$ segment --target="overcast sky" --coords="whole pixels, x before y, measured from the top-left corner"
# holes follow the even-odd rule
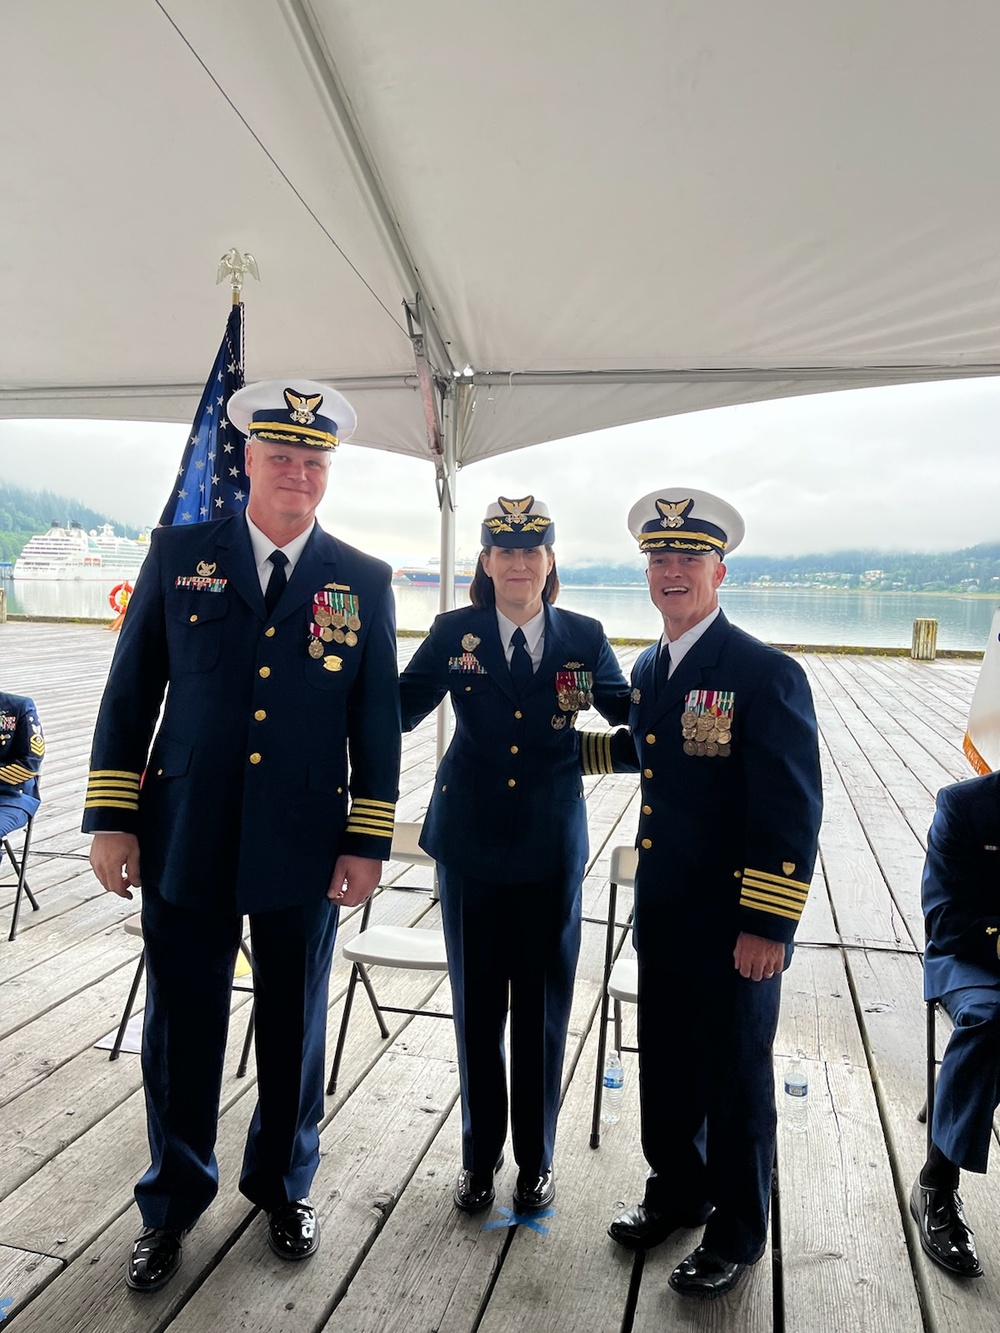
[[[458,550],[471,555],[478,549],[479,523],[489,500],[533,493],[548,504],[556,523],[557,551],[564,566],[594,559],[622,564],[638,557],[624,522],[633,502],[649,491],[694,487],[719,493],[743,513],[748,531],[742,550],[749,554],[807,554],[849,548],[944,550],[1000,540],[1000,378],[836,393],[689,414],[540,445],[471,466],[459,474]],[[112,422],[0,421],[0,478],[19,487],[54,490],[136,526],[155,524],[176,475],[189,423],[170,425]],[[395,565],[437,554],[438,517],[432,464],[345,444],[333,460],[330,487],[318,516],[326,529]]]

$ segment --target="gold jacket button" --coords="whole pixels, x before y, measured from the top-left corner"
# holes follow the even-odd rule
[[[189,618],[190,623],[195,623],[198,619],[198,614],[191,614]]]
[[[261,763],[261,755],[256,752],[250,754],[249,759],[250,763],[255,765]]]
[[[642,806],[642,812],[644,815],[648,815],[652,813],[652,807],[647,804]]]
[[[520,710],[515,710],[514,715],[515,719],[520,720],[522,719],[523,715]]]
[[[264,678],[268,678],[271,673],[271,669],[267,666],[262,666],[258,673],[260,677]]]
[[[641,841],[641,848],[649,850],[652,846],[652,840],[646,838]]]
[[[742,877],[742,873],[739,869],[733,872],[734,878],[741,879]]]
[[[343,788],[339,786],[338,786],[337,791],[338,795],[343,793]]]
[[[161,767],[157,771],[157,776],[162,776],[164,771]]]
[[[270,626],[264,631],[265,637],[273,637],[276,631],[274,626]]]
[[[443,784],[441,789],[443,793],[447,792],[447,784]]]
[[[465,688],[465,692],[471,692],[472,687],[468,685]]]
[[[645,739],[647,743],[651,745],[656,743],[656,735],[651,733],[646,735]]]
[[[649,768],[643,769],[643,776],[648,779],[653,778],[653,770]]]
[[[262,709],[255,710],[254,716],[255,720],[262,721],[266,719],[266,711]]]
[[[515,755],[519,752],[519,748],[516,744],[510,747],[510,753]]]
[[[510,789],[516,786],[516,779],[508,779],[507,785]]]

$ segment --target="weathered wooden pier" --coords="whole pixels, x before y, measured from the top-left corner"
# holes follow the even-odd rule
[[[558,1144],[556,1212],[536,1227],[508,1226],[502,1210],[471,1219],[452,1207],[451,1188],[459,1160],[457,1077],[450,1023],[397,1016],[384,1042],[364,1001],[355,1008],[337,1094],[327,1102],[322,1164],[313,1195],[324,1222],[322,1250],[305,1265],[283,1265],[267,1249],[263,1221],[236,1189],[242,1142],[253,1102],[254,1076],[235,1077],[249,997],[236,993],[218,1149],[222,1173],[220,1196],[186,1242],[183,1268],[163,1293],[140,1297],[123,1286],[123,1263],[139,1221],[130,1191],[147,1161],[139,1059],[125,1053],[115,1064],[93,1044],[116,1027],[136,965],[140,942],[123,928],[137,906],[103,894],[88,867],[79,826],[91,731],[114,637],[99,627],[11,623],[0,628],[0,681],[38,701],[49,744],[30,880],[42,910],[23,912],[18,940],[6,943],[14,886],[8,866],[0,879],[0,1313],[20,1333],[312,1333],[512,1333],[694,1330],[983,1333],[1000,1319],[1000,1212],[996,1205],[997,1172],[962,1182],[987,1274],[972,1284],[952,1280],[924,1260],[905,1203],[923,1154],[924,1010],[921,998],[919,882],[924,840],[938,786],[970,775],[960,746],[978,663],[803,654],[821,721],[826,801],[821,857],[785,991],[775,1070],[801,1050],[809,1073],[809,1123],[805,1135],[780,1127],[771,1252],[732,1296],[706,1306],[682,1301],[665,1286],[670,1269],[697,1241],[696,1233],[679,1234],[644,1259],[622,1251],[605,1236],[607,1221],[643,1188],[633,1057],[626,1057],[626,1109],[595,1152],[588,1146],[591,1109],[610,850],[634,837],[636,784],[631,777],[588,778],[592,860],[586,882],[584,941],[575,995]],[[390,863],[373,920],[431,925],[438,920],[427,870]],[[426,807],[434,770],[434,726],[431,720],[406,741],[398,818],[418,820]],[[383,972],[375,981],[389,1003],[448,1008],[448,982],[431,973]],[[330,997],[331,1055],[349,975],[340,944],[358,929],[358,911],[341,925]],[[508,1205],[516,1168],[510,1163],[498,1180],[498,1205]]]

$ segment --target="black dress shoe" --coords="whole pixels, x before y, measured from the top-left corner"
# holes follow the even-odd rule
[[[317,1252],[320,1242],[320,1226],[316,1211],[308,1199],[285,1202],[269,1213],[268,1242],[272,1251],[284,1260],[295,1261],[306,1259]]]
[[[144,1228],[133,1244],[131,1255],[126,1270],[125,1281],[130,1289],[141,1292],[154,1292],[166,1285],[178,1270],[182,1261],[182,1239],[187,1231],[176,1229]]]
[[[732,1291],[748,1268],[748,1264],[729,1261],[704,1246],[699,1246],[676,1267],[668,1280],[670,1286],[680,1294],[700,1299],[713,1299]]]
[[[626,1248],[644,1251],[661,1243],[675,1231],[684,1228],[692,1228],[705,1224],[713,1210],[710,1205],[686,1215],[677,1210],[663,1211],[655,1210],[640,1202],[619,1214],[609,1225],[608,1236]]]
[[[529,1176],[519,1173],[513,1194],[514,1212],[522,1215],[547,1208],[554,1202],[555,1194],[554,1172],[552,1168],[540,1176]]]
[[[976,1252],[975,1236],[965,1219],[962,1201],[956,1190],[922,1186],[919,1179],[914,1184],[910,1198],[910,1212],[917,1223],[921,1246],[927,1255],[942,1268],[955,1275],[966,1277],[982,1276],[983,1270]]]
[[[504,1160],[502,1152],[492,1172],[488,1173],[477,1173],[464,1168],[459,1173],[453,1194],[455,1206],[464,1212],[475,1213],[483,1211],[491,1206],[495,1199],[494,1175],[502,1169]]]

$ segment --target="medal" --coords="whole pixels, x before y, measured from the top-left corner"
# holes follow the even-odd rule
[[[328,627],[331,623],[331,614],[329,610],[324,607],[317,607],[314,611],[314,619],[316,624],[322,628]]]
[[[347,626],[350,631],[355,632],[359,631],[361,627],[361,622],[360,617],[356,614],[352,614],[347,617]]]
[[[332,639],[339,644],[344,644],[346,637],[344,630],[338,627],[332,631]]]
[[[307,651],[312,658],[317,659],[324,657],[324,651],[321,642],[315,638],[311,638]]]
[[[336,610],[331,613],[331,624],[338,629],[343,629],[347,623],[347,618],[343,611]]]
[[[329,642],[333,640],[334,636],[334,632],[328,625],[321,630],[320,637],[324,642]]]
[[[358,636],[352,629],[348,629],[345,636],[345,641],[347,645],[353,647],[358,643]]]

